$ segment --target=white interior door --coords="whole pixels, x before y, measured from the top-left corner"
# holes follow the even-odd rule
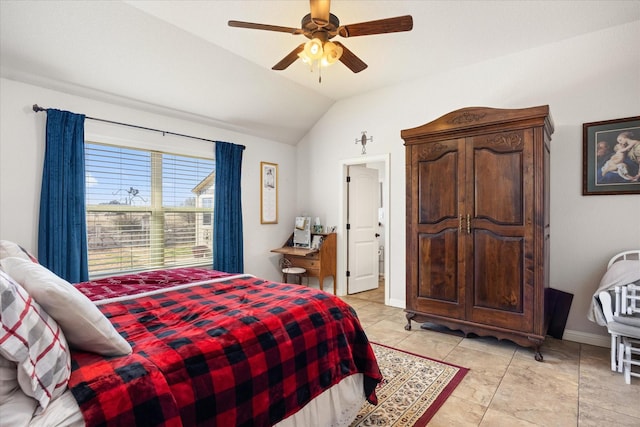
[[[378,252],[378,241],[377,237],[378,227],[379,187],[378,170],[359,166],[349,166],[348,199],[348,210],[347,214],[348,230],[348,247],[347,262],[348,280],[347,293],[352,294],[378,288],[379,273]]]

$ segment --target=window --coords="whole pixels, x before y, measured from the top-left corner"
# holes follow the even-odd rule
[[[86,202],[90,276],[95,276],[160,268],[211,264],[213,231],[212,221],[215,169],[215,160],[91,143],[86,143],[85,148],[86,172]]]

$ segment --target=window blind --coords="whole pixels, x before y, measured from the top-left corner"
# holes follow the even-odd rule
[[[213,232],[212,222],[215,169],[215,160],[92,143],[86,143],[85,148],[86,174],[86,198],[90,277],[162,268],[201,265],[211,265]]]

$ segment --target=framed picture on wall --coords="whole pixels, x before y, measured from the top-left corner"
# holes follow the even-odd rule
[[[640,116],[589,123],[583,123],[583,195],[607,195],[640,194]]]
[[[261,162],[260,164],[261,172],[260,193],[261,197],[260,206],[261,212],[260,216],[262,224],[276,224],[278,221],[278,165],[273,163]]]

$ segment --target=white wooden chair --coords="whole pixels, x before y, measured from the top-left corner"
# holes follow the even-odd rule
[[[616,298],[614,316],[614,321],[635,327],[638,331],[638,336],[632,337],[622,335],[619,347],[620,356],[618,358],[625,380],[625,384],[630,384],[631,377],[640,377],[640,371],[634,371],[634,366],[640,366],[640,311],[639,296],[640,286],[633,284],[629,284],[621,286],[615,286],[615,292]]]
[[[621,252],[612,257],[609,261],[607,267],[607,269],[609,269],[613,263],[614,263],[621,260],[636,260],[640,259],[640,250],[636,249],[637,250],[630,250]]]
[[[598,294],[602,306],[602,310],[607,323],[607,329],[611,337],[610,351],[611,353],[611,370],[622,372],[622,366],[620,356],[621,332],[623,332],[613,320],[613,309],[612,309],[614,302],[612,299],[611,294],[607,291],[603,291]]]
[[[611,371],[623,372],[623,361],[625,350],[622,337],[627,336],[625,333],[634,336],[637,332],[634,326],[628,325],[629,321],[624,322],[620,322],[618,318],[622,315],[626,317],[626,312],[629,305],[638,307],[638,301],[633,298],[638,295],[637,287],[631,292],[624,286],[617,286],[613,289],[600,292],[598,296],[611,338]],[[629,260],[640,260],[640,249],[634,249],[621,252],[613,256],[609,261],[607,265],[607,270],[611,269],[612,265],[618,261]],[[627,293],[631,293],[631,303],[626,297]],[[623,305],[625,305],[625,312],[623,312]],[[626,295],[623,299],[623,291]]]
[[[630,384],[631,376],[640,377],[640,373],[634,371],[633,366],[640,366],[640,316],[632,315],[626,315],[620,312],[622,289],[624,286],[615,287],[615,300],[613,300],[610,291],[604,291],[600,292],[599,297],[602,307],[604,315],[607,321],[607,329],[611,336],[611,370],[623,373],[626,383]]]
[[[640,378],[640,371],[634,371],[632,367],[636,366],[640,367],[640,339],[634,339],[627,337],[623,337],[620,349],[623,353],[621,358],[622,360],[624,379],[626,384],[631,384],[631,377],[636,377]]]
[[[624,286],[621,286],[619,299],[620,303],[619,312],[624,315],[629,315],[640,314],[640,285],[633,284],[629,284]],[[618,296],[617,299],[618,302]]]

